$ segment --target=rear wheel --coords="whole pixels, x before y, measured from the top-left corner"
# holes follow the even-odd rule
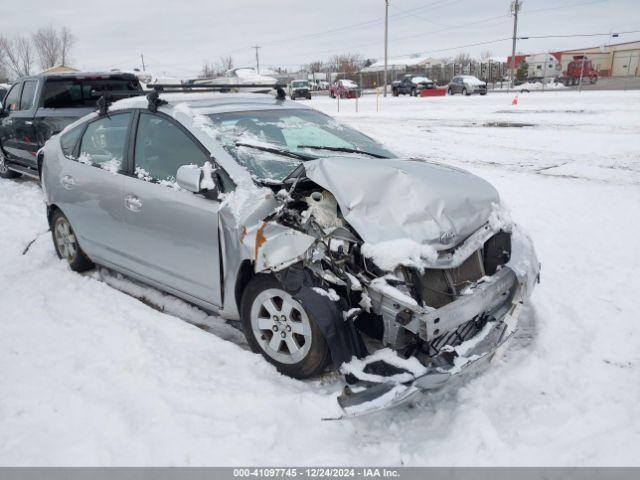
[[[248,285],[243,295],[241,305],[241,316],[244,332],[249,344],[254,352],[259,352],[282,373],[295,378],[308,378],[320,374],[329,362],[330,356],[326,342],[316,322],[312,311],[306,308],[284,290],[279,281],[271,275],[257,275]]]
[[[0,177],[7,179],[15,178],[20,176],[20,174],[9,169],[6,160],[4,153],[0,146]]]
[[[452,89],[453,88],[448,88],[448,92],[447,90],[448,95],[453,95],[454,93]]]
[[[462,94],[467,96],[470,95],[467,90],[465,86],[462,91]]]
[[[95,266],[81,249],[76,236],[67,218],[60,210],[56,210],[52,217],[51,226],[51,230],[55,249],[59,258],[67,261],[71,269],[77,272],[81,272],[89,270]]]

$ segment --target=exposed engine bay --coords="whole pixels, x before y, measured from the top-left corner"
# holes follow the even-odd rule
[[[520,307],[539,277],[539,265],[528,238],[511,223],[496,204],[476,230],[447,248],[426,248],[424,257],[417,262],[415,255],[389,269],[386,261],[377,261],[368,243],[345,218],[344,208],[331,191],[310,178],[312,169],[300,167],[285,182],[285,186],[272,188],[278,205],[274,212],[247,233],[245,241],[255,245],[255,272],[272,272],[299,302],[321,313],[316,318],[330,350],[333,363],[344,374],[348,385],[338,400],[346,416],[358,415],[407,401],[416,393],[441,386],[453,375],[492,358],[514,333]],[[403,244],[391,242],[389,248],[400,248]],[[445,243],[450,240],[443,234],[439,240]]]

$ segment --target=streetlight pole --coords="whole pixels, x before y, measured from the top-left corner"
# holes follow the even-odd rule
[[[514,16],[513,32],[512,41],[512,52],[510,70],[510,81],[506,91],[510,91],[509,90],[510,85],[514,85],[515,74],[516,52],[517,30],[518,14],[520,9],[522,5],[522,0],[512,0],[511,7],[512,12]]]
[[[388,20],[389,0],[385,0],[385,20],[384,43],[384,81],[383,96],[387,98],[387,92],[388,70]]]

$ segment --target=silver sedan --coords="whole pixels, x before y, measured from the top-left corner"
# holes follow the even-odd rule
[[[180,93],[123,100],[73,123],[44,146],[41,174],[55,251],[77,272],[101,265],[173,294],[207,310],[240,323],[251,347],[286,374],[300,379],[318,375],[331,365],[342,372],[350,385],[338,399],[346,415],[356,415],[405,401],[416,393],[441,386],[450,378],[492,358],[513,335],[522,303],[528,298],[539,276],[539,265],[529,239],[508,217],[493,186],[466,171],[413,158],[400,158],[371,138],[309,107],[264,95]]]

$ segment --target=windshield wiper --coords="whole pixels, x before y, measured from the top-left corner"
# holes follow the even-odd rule
[[[338,152],[350,153],[354,153],[368,155],[377,158],[385,159],[390,158],[384,155],[372,152],[346,147],[339,147],[316,145],[298,145],[298,148],[302,148],[324,150]]]
[[[293,152],[289,150],[275,147],[270,147],[240,142],[236,142],[235,145],[238,147],[243,147],[250,148],[275,154],[289,157],[305,161],[317,159],[316,156],[300,153]]]

